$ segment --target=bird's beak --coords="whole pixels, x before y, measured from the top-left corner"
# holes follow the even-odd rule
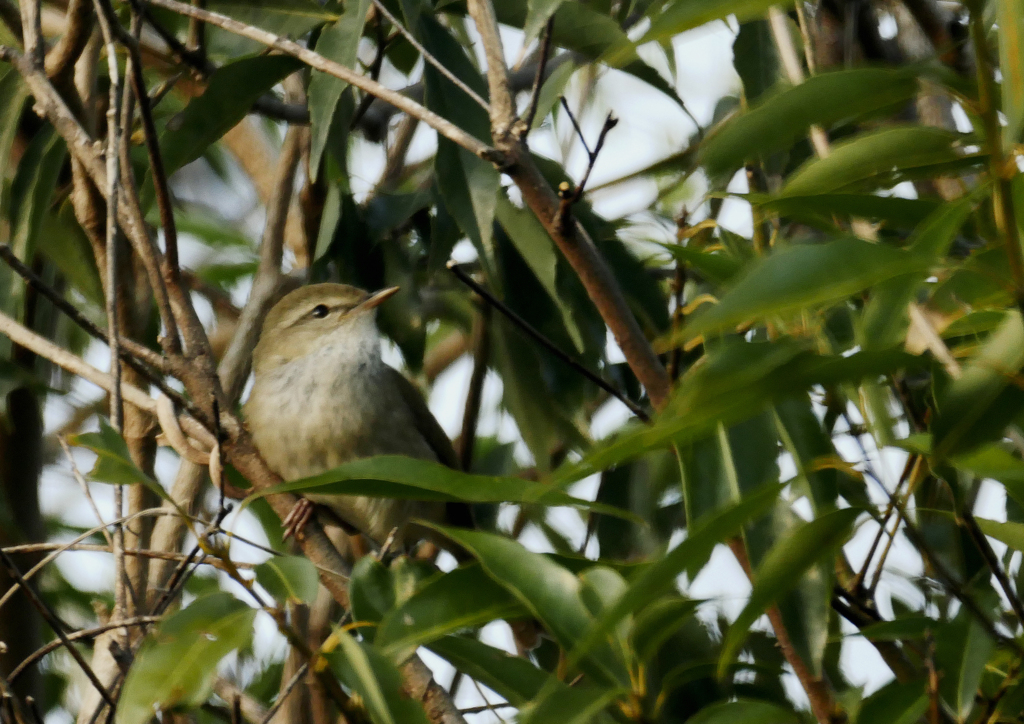
[[[386,288],[376,292],[371,295],[363,302],[358,305],[357,310],[364,311],[372,309],[376,307],[399,291],[400,287],[394,287]]]

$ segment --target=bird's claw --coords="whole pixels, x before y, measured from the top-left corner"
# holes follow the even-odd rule
[[[305,498],[300,498],[282,522],[284,528],[283,539],[286,540],[294,536],[297,540],[301,538],[306,525],[312,517],[315,510],[315,505],[310,501]]]

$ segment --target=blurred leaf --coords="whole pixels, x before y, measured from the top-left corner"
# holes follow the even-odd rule
[[[21,79],[20,75],[11,64],[0,65],[0,158],[11,159],[11,148],[15,138],[25,101],[29,95],[28,88]]]
[[[604,689],[588,685],[578,685],[573,687],[560,687],[556,696],[545,697],[537,702],[532,702],[522,707],[517,721],[523,724],[589,724],[596,721],[605,721],[604,717],[598,716],[605,707],[624,691],[624,689]]]
[[[368,645],[359,643],[343,630],[336,629],[331,638],[339,647],[325,656],[332,670],[344,684],[358,694],[371,719],[374,724],[428,724],[428,720],[422,707],[418,701],[409,697],[403,690],[403,683],[400,673],[388,659]]]
[[[160,484],[147,475],[135,465],[131,458],[125,441],[109,424],[105,418],[99,417],[100,432],[84,433],[73,436],[69,439],[72,445],[89,449],[97,454],[97,461],[88,476],[95,481],[119,485],[141,484],[165,500],[172,500]]]
[[[996,480],[1003,484],[1009,496],[1024,508],[1024,463],[999,443],[993,443],[976,449],[968,453],[957,455],[949,459],[949,462],[957,468],[968,472],[980,478]]]
[[[645,663],[655,656],[661,647],[696,611],[704,601],[677,597],[666,597],[664,598],[652,598],[652,602],[638,613],[632,627],[632,644],[639,662]]]
[[[497,619],[525,616],[525,609],[506,589],[488,576],[478,564],[471,564],[437,576],[428,581],[405,602],[388,613],[382,621],[375,637],[375,645],[388,655],[395,656],[442,637],[469,628],[476,628]]]
[[[1003,430],[1024,404],[1019,390],[1013,386],[1013,378],[1024,365],[1024,328],[1019,311],[1008,312],[1004,323],[989,336],[974,357],[964,366],[962,376],[951,382],[938,401],[938,416],[931,425],[934,438],[933,455],[940,460],[949,455],[965,451],[989,439],[1002,437]],[[1002,397],[1003,392],[1011,392],[1010,397]]]
[[[523,45],[528,45],[536,39],[548,21],[564,0],[528,0],[528,12],[523,29],[524,33]]]
[[[321,4],[313,0],[209,0],[209,8],[227,15],[242,22],[262,28],[281,36],[296,38],[303,36],[314,26],[325,21],[337,20],[337,16],[329,11]]]
[[[867,626],[859,631],[861,635],[872,641],[898,641],[906,639],[915,639],[924,638],[929,629],[934,630],[939,625],[937,621],[926,616],[911,616],[909,617],[902,617],[889,621],[883,621]]]
[[[67,155],[67,148],[62,138],[49,126],[44,126],[32,139],[22,157],[10,190],[12,233],[11,245],[16,255],[28,263],[35,251],[36,241],[45,216],[51,207],[58,177]]]
[[[451,663],[457,670],[495,691],[513,705],[518,707],[533,699],[548,679],[548,674],[526,659],[511,655],[504,651],[487,645],[474,639],[457,636],[446,636],[429,644],[428,648]]]
[[[719,674],[723,675],[736,656],[751,625],[788,590],[797,584],[801,575],[812,566],[832,555],[835,549],[845,543],[855,520],[863,512],[857,509],[847,508],[827,513],[799,527],[786,538],[779,541],[765,556],[754,576],[754,586],[748,603],[726,634],[719,662]]]
[[[717,176],[741,166],[749,158],[785,149],[806,135],[810,125],[817,124],[826,128],[858,118],[912,97],[918,90],[917,78],[908,71],[877,68],[861,68],[820,73],[810,77],[797,86],[781,85],[778,90],[764,97],[748,111],[731,117],[717,127],[702,143],[700,156],[710,176]],[[794,180],[790,179],[787,193],[793,193]],[[816,187],[818,192],[827,190]]]
[[[823,244],[796,245],[783,248],[753,262],[734,282],[718,304],[703,306],[680,331],[669,336],[662,344],[662,348],[668,348],[699,336],[730,329],[742,323],[839,301],[894,276],[927,268],[927,259],[884,245],[851,238],[843,238]]]
[[[475,246],[486,269],[491,270],[493,265],[492,230],[499,189],[499,174],[492,164],[479,158],[448,140],[440,137],[434,161],[436,182],[448,211]],[[425,48],[451,72],[483,98],[487,97],[486,84],[458,42],[434,19],[411,8],[411,0],[403,0],[408,24]],[[487,113],[463,91],[442,75],[429,63],[424,68],[427,107],[487,143],[491,143],[490,122]]]
[[[980,683],[990,655],[995,648],[995,643],[971,613],[963,607],[954,620],[948,622],[936,631],[935,665],[944,673],[939,682],[939,691],[943,698],[952,708],[958,719],[963,721],[973,707]]]
[[[126,678],[117,709],[116,724],[146,724],[154,717],[154,706],[165,712],[198,707],[211,695],[214,675],[221,659],[233,650],[247,646],[251,640],[256,611],[227,593],[219,592],[197,599],[186,608],[169,616],[159,626],[156,632],[146,638]]]
[[[691,2],[655,3],[651,5],[651,26],[637,44],[674,36],[717,19],[725,19],[734,14],[740,22],[763,16],[773,3],[768,0],[697,0]],[[665,8],[662,13],[653,12]]]
[[[396,455],[353,460],[319,475],[285,483],[253,493],[242,504],[243,509],[252,501],[270,494],[314,491],[319,495],[364,495],[402,499],[474,502],[478,503],[499,502],[562,506],[579,506],[606,514],[634,518],[630,512],[573,497],[552,486],[515,477],[473,475],[454,470],[436,462]]]
[[[391,611],[395,605],[396,599],[395,581],[390,570],[373,555],[365,555],[357,561],[353,568],[350,581],[350,606],[353,619],[358,623],[379,623],[387,612]],[[376,636],[376,627],[366,627],[362,632],[365,639],[372,642]]]
[[[288,602],[300,602],[312,604],[316,597],[319,584],[317,569],[312,562],[301,556],[272,557],[255,568],[256,581],[281,604]]]
[[[751,202],[767,210],[828,229],[835,229],[834,215],[881,221],[884,227],[894,226],[902,228],[913,228],[941,206],[939,202],[931,198],[908,199],[895,196],[880,196],[872,194],[823,194],[793,195],[767,197],[747,196]]]
[[[496,213],[497,219],[521,255],[549,295],[561,313],[562,321],[577,350],[582,353],[585,349],[581,333],[572,315],[572,307],[560,296],[556,278],[558,258],[553,242],[541,223],[531,211],[514,206],[503,194],[499,194]]]
[[[794,711],[766,701],[760,701],[749,699],[740,699],[735,701],[723,702],[706,707],[696,715],[687,720],[689,724],[795,724],[801,720]]]
[[[824,467],[822,463],[832,459],[840,460],[839,455],[829,435],[822,427],[808,395],[801,395],[777,404],[774,409],[776,423],[782,444],[790,454],[797,469],[797,475],[806,482],[815,513],[820,514],[835,508],[840,472],[834,467]]]
[[[998,540],[1014,550],[1024,551],[1024,524],[1016,522],[1003,522],[981,518],[976,518],[979,527],[985,535]]]
[[[242,120],[249,112],[256,99],[291,73],[303,67],[301,61],[286,55],[261,55],[235,61],[219,68],[210,78],[203,94],[190,102],[182,112],[170,120],[160,140],[165,170],[168,176],[178,169],[202,155],[206,149]],[[147,194],[152,195],[152,179],[147,181]]]
[[[998,0],[995,4],[996,23],[998,27],[998,43],[1000,59],[999,70],[1002,77],[1000,87],[1002,100],[1001,107],[1007,121],[1003,129],[1002,143],[1008,148],[1021,142],[1024,131],[1024,7],[1014,0]],[[989,143],[996,143],[998,139],[989,139]]]
[[[576,69],[571,59],[567,59],[550,72],[543,84],[538,98],[536,115],[533,121],[532,129],[537,129],[542,125],[547,117],[555,109],[560,97],[564,95],[566,87]]]
[[[897,276],[882,283],[875,291],[865,308],[861,319],[860,342],[864,349],[881,349],[895,346],[904,341],[908,319],[907,305],[915,299],[919,285],[924,282],[927,272],[920,271],[903,276]],[[956,202],[943,205],[937,209],[917,227],[908,242],[907,247],[912,253],[937,260],[946,254],[956,235],[972,210],[978,194],[975,192]]]
[[[960,169],[983,163],[986,158],[985,154],[964,149],[970,142],[969,138],[955,132],[937,128],[911,125],[890,127],[863,133],[833,145],[829,156],[808,161],[790,176],[782,191],[783,196],[803,195],[841,191],[857,186],[872,186],[889,187],[904,179]]]
[[[895,681],[891,682],[874,693],[864,702],[858,717],[859,722],[878,724],[917,724],[928,710],[929,698],[924,679],[916,681],[901,683]]]
[[[727,253],[703,251],[694,248],[672,244],[664,244],[656,242],[673,256],[679,263],[690,265],[711,282],[722,284],[729,282],[742,267],[742,263]]]
[[[733,43],[733,64],[743,84],[744,97],[748,105],[758,103],[764,93],[775,86],[780,76],[778,55],[768,22],[762,18],[742,23]]]
[[[310,116],[310,156],[308,166],[313,181],[317,179],[322,155],[327,143],[338,102],[348,83],[328,74],[312,69],[308,90],[308,104]],[[345,4],[343,13],[335,23],[329,25],[321,31],[315,50],[321,55],[349,68],[355,68],[360,40],[371,0],[351,0]]]

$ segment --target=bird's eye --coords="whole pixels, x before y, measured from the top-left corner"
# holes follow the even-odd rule
[[[323,318],[327,316],[329,312],[329,309],[326,305],[320,304],[313,308],[311,315],[315,318],[319,319]]]

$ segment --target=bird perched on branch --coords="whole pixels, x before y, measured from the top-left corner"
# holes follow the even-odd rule
[[[375,319],[377,307],[397,291],[397,286],[372,293],[343,284],[317,284],[300,288],[284,296],[267,315],[253,357],[254,384],[244,410],[254,441],[270,468],[289,481],[322,473],[348,461],[378,455],[402,455],[436,461],[457,469],[457,458],[449,440],[417,390],[403,375],[383,362]],[[472,523],[468,505],[309,493],[308,499],[327,507],[346,524],[381,544],[396,527],[398,545],[414,543],[424,532],[411,529],[407,521],[417,518],[466,526]],[[301,531],[314,507],[304,500],[286,520],[286,534]]]

